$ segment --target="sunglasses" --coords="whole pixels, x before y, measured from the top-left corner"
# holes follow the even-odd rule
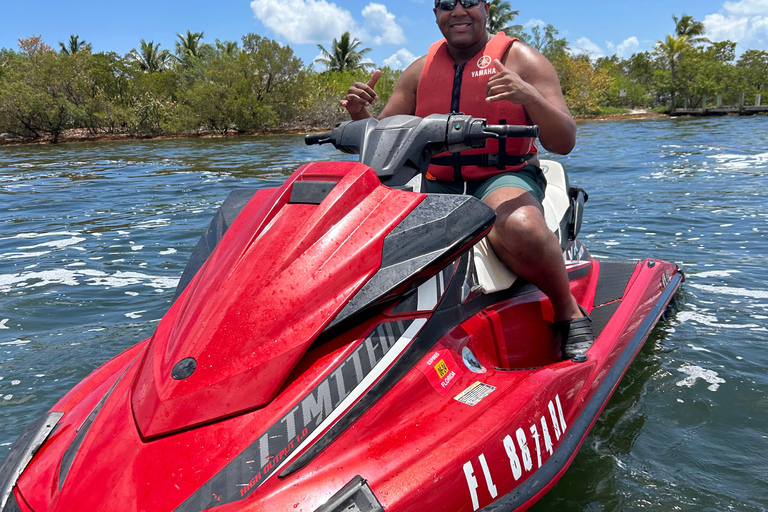
[[[456,0],[435,0],[435,8],[447,11],[451,11],[455,9],[457,3],[461,3],[462,7],[466,9],[477,6],[480,2],[485,0],[459,0],[459,2]]]

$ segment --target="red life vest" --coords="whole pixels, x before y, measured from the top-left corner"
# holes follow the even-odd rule
[[[501,124],[502,119],[507,125],[531,125],[530,121],[523,107],[506,101],[487,102],[487,82],[497,72],[493,64],[494,59],[502,60],[510,45],[519,40],[500,33],[491,39],[479,53],[463,66],[457,66],[448,52],[446,39],[434,43],[430,48],[419,82],[415,115],[421,117],[436,113],[446,113],[459,112],[488,120],[488,124]],[[515,165],[499,165],[487,162],[482,165],[430,165],[426,178],[444,181],[463,181],[485,179],[497,174],[519,170],[527,164],[518,158]],[[514,156],[532,155],[538,152],[535,140],[530,138],[511,138],[502,143],[502,154]],[[490,156],[500,154],[499,140],[489,139],[486,148],[466,151],[460,155],[486,154]],[[452,156],[449,152],[436,157]]]

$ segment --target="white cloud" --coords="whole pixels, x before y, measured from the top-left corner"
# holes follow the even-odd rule
[[[326,43],[347,31],[352,31],[356,24],[350,12],[324,0],[252,0],[251,7],[255,16],[267,27],[293,44],[317,43]]]
[[[726,11],[736,16],[761,16],[765,17],[768,13],[768,0],[742,0],[738,2],[725,2],[723,6]]]
[[[706,29],[706,37],[714,41],[730,40],[738,43],[742,51],[748,49],[764,50],[768,49],[768,0],[743,0],[736,2],[724,2],[722,10],[718,13],[708,15],[703,19]]]
[[[374,36],[373,43],[377,45],[384,44],[403,44],[406,40],[403,30],[396,21],[394,14],[389,13],[385,5],[374,3],[370,3],[362,10],[362,15],[365,20],[365,26],[369,33],[373,33],[379,31],[381,35]]]
[[[293,44],[329,44],[334,38],[338,39],[347,30],[352,36],[361,40],[364,45],[372,44],[403,44],[405,40],[404,31],[397,22],[394,15],[388,12],[386,6],[376,3],[369,3],[362,11],[362,16],[365,22],[363,27],[357,22],[351,12],[325,0],[253,0],[250,4],[255,17],[269,29]]]
[[[604,50],[599,46],[586,37],[582,37],[575,41],[572,45],[570,52],[574,55],[587,54],[590,58],[595,59],[606,56]]]
[[[632,56],[639,49],[640,43],[637,37],[631,36],[623,41],[621,44],[616,47],[615,51],[617,56],[621,58],[628,58]]]
[[[389,67],[393,69],[404,69],[408,67],[411,63],[415,61],[418,57],[414,55],[409,51],[404,48],[399,50],[394,54],[388,58],[383,61],[383,65]]]
[[[524,29],[529,29],[535,26],[537,26],[543,28],[548,24],[542,20],[533,18],[524,24]]]

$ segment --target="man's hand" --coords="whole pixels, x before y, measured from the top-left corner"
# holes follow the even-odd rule
[[[377,96],[374,88],[381,75],[381,70],[375,70],[367,83],[358,82],[349,88],[345,99],[341,101],[341,105],[346,108],[352,117],[356,119],[360,116],[366,117],[365,107],[369,106],[376,100]]]
[[[498,73],[489,79],[487,86],[487,97],[486,101],[493,102],[504,100],[520,105],[526,105],[538,99],[540,95],[532,85],[524,81],[516,72],[512,71],[506,67],[496,58],[493,63]]]

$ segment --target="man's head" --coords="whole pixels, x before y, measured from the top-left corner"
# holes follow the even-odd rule
[[[487,38],[486,24],[489,15],[490,5],[484,0],[435,0],[435,6],[434,11],[437,23],[443,35],[451,46],[459,48],[468,48]]]

